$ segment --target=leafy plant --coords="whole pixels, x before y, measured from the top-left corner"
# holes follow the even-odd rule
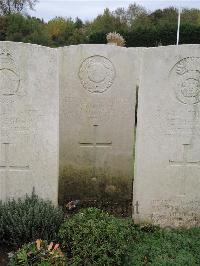
[[[25,243],[39,239],[45,239],[49,241],[56,239],[57,234],[59,227],[63,221],[64,217],[63,211],[59,208],[52,205],[51,202],[40,199],[33,192],[31,196],[27,196],[23,199],[16,200],[10,200],[5,203],[0,202],[0,244],[5,243],[14,246],[18,247]]]
[[[25,266],[29,265],[38,266],[52,266],[50,265],[62,266],[66,265],[66,259],[59,247],[59,244],[54,244],[52,241],[48,246],[47,241],[43,241],[38,239],[35,242],[23,245],[22,248],[17,251],[11,258],[8,265],[11,266]]]
[[[121,265],[130,243],[132,243],[136,232],[132,220],[128,220],[116,218],[96,208],[89,208],[80,211],[80,212],[69,219],[61,226],[59,233],[59,239],[64,249],[66,249],[69,260],[72,265],[111,265]]]

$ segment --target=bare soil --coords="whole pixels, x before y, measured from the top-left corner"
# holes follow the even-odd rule
[[[81,201],[77,204],[75,208],[71,210],[68,210],[67,205],[67,203],[64,207],[63,205],[66,216],[70,216],[78,212],[80,209],[92,207],[98,208],[104,211],[117,217],[131,217],[132,211],[132,201],[129,200],[125,201],[117,202],[113,201],[109,201],[89,200],[84,200],[86,201]]]

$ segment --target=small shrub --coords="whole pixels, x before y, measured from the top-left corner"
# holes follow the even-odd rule
[[[23,245],[22,248],[17,251],[11,258],[8,265],[11,266],[24,266],[28,265],[39,266],[49,266],[53,265],[60,266],[65,266],[66,264],[66,259],[63,254],[59,247],[59,244],[54,244],[52,241],[49,246],[46,241],[39,240],[35,241],[35,242]]]
[[[5,203],[0,202],[0,244],[6,243],[5,244],[18,247],[25,243],[33,241],[37,239],[45,239],[49,241],[55,240],[59,227],[63,221],[64,217],[63,211],[59,208],[52,206],[51,202],[40,199],[33,193],[32,196],[26,196],[25,199],[11,200]]]
[[[106,37],[108,44],[114,44],[118,46],[123,46],[121,47],[125,46],[125,41],[123,37],[123,36],[118,33],[114,32],[111,32],[107,34]]]
[[[98,209],[94,208],[87,208],[89,209],[82,210],[71,218],[65,221],[61,228],[59,232],[59,239],[67,253],[71,265],[117,265],[121,265],[122,262],[130,243],[134,242],[133,241],[134,235],[134,228],[132,220],[128,220],[116,218]]]

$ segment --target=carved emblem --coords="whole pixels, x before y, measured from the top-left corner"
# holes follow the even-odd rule
[[[181,103],[188,104],[196,104],[200,102],[200,57],[189,57],[183,59],[176,64],[172,69],[170,75],[171,75],[171,79],[172,85],[174,89],[176,97]]]
[[[18,92],[20,85],[20,78],[18,73],[17,72],[16,67],[11,55],[8,51],[4,50],[0,50],[0,91],[1,95],[9,96],[14,95]]]
[[[88,58],[83,61],[80,68],[79,72],[79,76],[83,87],[91,93],[102,93],[106,91],[110,88],[113,83],[115,76],[115,70],[113,65],[111,61],[105,57],[97,55]]]

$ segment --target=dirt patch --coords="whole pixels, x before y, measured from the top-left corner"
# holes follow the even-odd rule
[[[78,201],[73,201],[69,202],[64,205],[64,210],[66,214],[66,216],[70,216],[78,212],[80,209],[92,207],[98,208],[108,213],[118,217],[131,217],[132,211],[132,201],[126,200],[128,201],[122,201],[118,202],[112,201],[108,201],[90,200],[82,200]],[[71,207],[73,208],[69,209],[71,205]]]

